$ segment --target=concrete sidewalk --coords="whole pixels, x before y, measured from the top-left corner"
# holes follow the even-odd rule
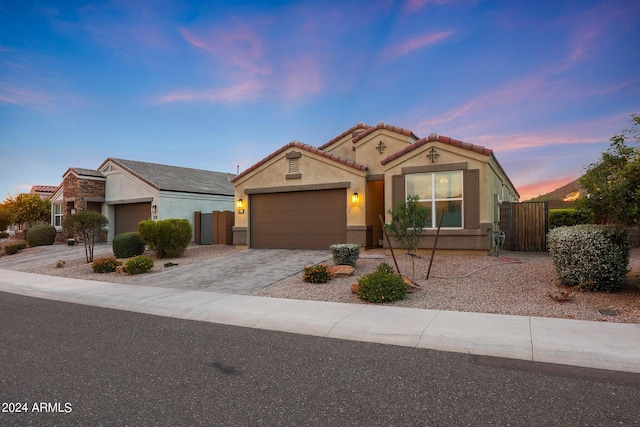
[[[40,275],[8,270],[0,270],[0,291],[41,298],[192,320],[344,339],[484,355],[602,369],[640,373],[640,325],[582,321],[559,319],[402,308],[372,305],[293,300],[147,286],[117,284]]]

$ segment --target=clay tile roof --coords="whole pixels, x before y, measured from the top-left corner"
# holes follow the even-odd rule
[[[430,142],[438,142],[458,147],[488,156],[493,154],[493,150],[481,146],[468,143],[445,136],[436,134],[432,134],[427,137],[421,139],[405,147],[401,150],[391,154],[381,161],[381,164],[384,165]]]
[[[352,134],[358,130],[359,129],[363,129],[367,130],[373,127],[362,122],[361,122],[347,130],[342,133],[326,143],[318,147],[322,150],[323,150],[330,146],[339,140],[350,134]]]
[[[366,171],[367,166],[352,161],[323,150],[298,141],[292,141],[290,142],[253,165],[231,179],[231,182],[235,182],[238,179],[259,168],[259,167],[288,149],[294,147],[316,154],[361,171]]]
[[[30,191],[33,193],[37,192],[44,193],[54,193],[58,188],[58,186],[42,185],[33,185]]]
[[[353,138],[353,143],[355,143],[363,138],[368,135],[380,129],[384,129],[406,136],[411,137],[414,141],[419,139],[417,135],[415,135],[412,131],[396,126],[384,123],[385,122],[379,122],[375,127],[371,127],[364,132],[361,133]]]

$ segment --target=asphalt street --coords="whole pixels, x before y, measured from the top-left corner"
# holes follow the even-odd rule
[[[175,319],[0,293],[0,402],[0,425],[137,425],[283,425],[328,426],[363,425],[522,425],[603,426],[640,424],[640,374],[607,371],[317,337]]]

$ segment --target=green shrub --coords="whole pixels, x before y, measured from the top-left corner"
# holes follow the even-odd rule
[[[123,264],[115,258],[110,257],[108,258],[101,258],[95,259],[92,263],[93,273],[108,273],[115,272],[118,266]]]
[[[129,258],[144,254],[145,246],[142,241],[138,232],[125,232],[115,236],[112,243],[113,251],[116,258]]]
[[[548,221],[549,219],[549,229],[564,226],[571,226],[585,224],[593,224],[593,214],[587,211],[567,208],[568,209],[555,209],[549,210]]]
[[[126,262],[125,267],[127,272],[132,275],[146,273],[150,271],[154,266],[153,259],[144,255],[140,255],[129,259]]]
[[[188,220],[184,219],[169,219],[159,221],[147,220],[139,223],[139,229],[140,237],[144,243],[148,245],[156,254],[157,258],[170,258],[182,256],[191,241],[192,235],[192,228]]]
[[[349,265],[355,268],[357,259],[359,258],[359,249],[360,249],[358,244],[348,244],[334,244],[330,246],[331,251],[333,256],[333,260],[335,265]]]
[[[382,272],[376,272],[365,275],[358,279],[358,297],[373,303],[379,303],[390,302],[404,299],[407,291],[406,286],[403,280],[399,275]]]
[[[1,231],[0,234],[0,239],[5,239],[9,237],[10,236],[8,232],[4,231]]]
[[[26,240],[29,246],[32,247],[47,245],[52,245],[55,241],[56,236],[57,232],[54,226],[47,224],[39,224],[29,229]]]
[[[376,267],[375,272],[381,273],[394,274],[395,272],[394,268],[392,266],[385,262],[383,262]]]
[[[578,225],[571,227],[559,227],[550,231],[548,235],[549,250],[560,281],[566,285],[573,286],[580,285],[582,289],[590,291],[601,291],[612,292],[619,291],[624,285],[630,258],[630,245],[627,233],[624,229],[612,226],[588,225]]]
[[[308,267],[306,265],[304,268],[304,281],[311,283],[324,283],[328,282],[331,278],[327,265],[319,264]]]
[[[17,243],[7,244],[4,248],[5,252],[7,255],[11,255],[15,254],[21,250],[25,249],[27,246],[26,242],[19,242]]]

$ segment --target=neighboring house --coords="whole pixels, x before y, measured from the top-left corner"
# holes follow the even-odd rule
[[[102,213],[109,221],[107,238],[110,242],[115,235],[130,231],[137,231],[139,221],[151,219],[158,220],[173,218],[187,219],[194,227],[194,212],[233,211],[233,186],[230,181],[232,174],[114,158],[107,158],[96,170],[79,168],[70,168],[63,174],[63,182],[52,198],[52,224],[61,231],[63,218],[78,211],[90,210]]]
[[[40,196],[42,198],[51,198],[52,195],[56,192],[58,188],[57,186],[41,185],[35,185],[31,187],[29,195],[30,194],[36,194]]]
[[[421,139],[411,131],[383,123],[372,126],[359,123],[320,147],[315,147],[294,141],[282,147],[232,179],[235,188],[236,208],[234,232],[234,244],[241,247],[327,249],[333,243],[355,243],[366,248],[383,244],[383,234],[379,216],[390,222],[389,210],[410,195],[419,195],[421,204],[430,208],[432,216],[419,247],[432,248],[441,213],[445,212],[438,241],[438,249],[471,253],[486,253],[491,249],[492,233],[499,220],[499,203],[517,201],[520,196],[490,149],[434,134]]]

